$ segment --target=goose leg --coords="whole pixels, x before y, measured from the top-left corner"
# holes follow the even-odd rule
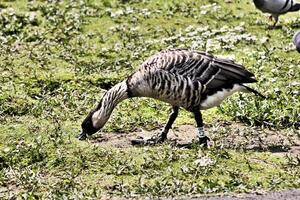
[[[141,139],[137,139],[131,140],[132,145],[147,145],[160,143],[164,142],[167,138],[167,136],[168,132],[178,115],[178,113],[179,107],[173,105],[171,115],[170,113],[169,118],[167,123],[164,127],[162,132],[159,134],[147,140]]]
[[[208,142],[210,139],[210,138],[206,136],[204,131],[202,115],[200,111],[199,112],[198,110],[193,112],[194,114],[195,119],[197,126],[198,133],[197,134],[199,135],[197,135],[199,139],[199,144],[203,144],[206,148],[208,146]]]
[[[164,127],[163,130],[158,137],[157,137],[155,142],[158,143],[164,142],[167,138],[167,135],[178,115],[178,113],[179,107],[175,106],[172,107],[172,112],[169,116],[169,118],[167,123]]]

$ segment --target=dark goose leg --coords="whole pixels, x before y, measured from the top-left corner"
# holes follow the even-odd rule
[[[194,114],[195,120],[197,124],[198,133],[199,143],[199,144],[203,144],[206,148],[208,144],[207,144],[210,139],[206,136],[204,131],[202,115],[200,111],[199,112],[198,110],[193,112]]]
[[[145,140],[136,139],[131,141],[133,145],[146,144],[155,144],[164,142],[167,138],[167,135],[178,115],[178,113],[179,107],[173,105],[171,115],[170,113],[168,121],[167,123],[163,129],[163,131],[158,135],[154,136],[150,139],[145,141]]]
[[[168,121],[160,135],[157,136],[157,138],[155,138],[155,142],[157,143],[161,143],[165,141],[167,139],[167,135],[169,131],[169,129],[171,129],[173,124],[176,119],[178,115],[178,113],[179,107],[175,106],[172,107],[172,112],[169,116],[169,117]]]

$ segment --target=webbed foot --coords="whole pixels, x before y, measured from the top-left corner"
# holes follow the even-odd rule
[[[199,143],[199,145],[203,145],[204,147],[208,147],[208,143],[210,140],[210,138],[206,136],[202,137],[199,137],[198,145]]]
[[[139,138],[131,140],[131,144],[134,145],[153,145],[163,143],[167,138],[165,133],[163,132],[157,135],[152,136],[150,139]]]

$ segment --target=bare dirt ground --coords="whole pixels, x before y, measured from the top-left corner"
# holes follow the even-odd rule
[[[211,139],[210,145],[217,145],[224,148],[237,149],[261,151],[268,151],[277,154],[282,155],[289,154],[300,155],[300,140],[299,136],[300,134],[299,130],[293,133],[279,130],[264,129],[253,127],[249,127],[239,123],[218,122],[213,125],[206,126],[206,133]],[[94,137],[90,142],[98,145],[124,148],[132,146],[131,141],[138,138],[148,139],[160,132],[160,130],[148,131],[142,129],[138,131],[129,133],[101,133]],[[169,133],[167,142],[176,146],[184,146],[196,140],[196,130],[194,125],[182,125],[173,127]]]

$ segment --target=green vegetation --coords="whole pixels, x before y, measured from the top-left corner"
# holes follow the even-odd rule
[[[196,146],[191,149],[184,149],[165,144],[152,147],[130,147],[126,148],[106,147],[88,142],[77,141],[74,136],[79,132],[81,122],[89,111],[99,100],[104,91],[131,74],[147,57],[165,48],[190,48],[232,58],[243,64],[256,75],[259,83],[252,85],[270,98],[265,101],[250,94],[237,94],[227,100],[218,108],[204,111],[204,121],[212,127],[221,121],[244,123],[248,128],[244,134],[250,139],[257,128],[267,132],[271,130],[291,138],[299,138],[300,118],[300,56],[291,44],[292,35],[299,28],[300,14],[295,13],[282,16],[278,28],[268,29],[268,19],[254,8],[251,1],[235,1],[231,3],[221,0],[175,0],[171,1],[153,0],[107,0],[45,1],[5,0],[0,3],[0,198],[9,198],[20,197],[33,199],[40,198],[98,198],[102,196],[150,197],[165,196],[192,196],[196,194],[247,192],[258,190],[275,190],[287,188],[300,188],[300,157],[296,154],[285,156],[268,152],[258,152],[254,149],[250,150],[242,143],[238,145],[223,142],[236,130],[219,127],[210,132],[215,143],[211,149],[205,149]],[[149,130],[157,129],[163,125],[168,116],[169,106],[153,99],[131,99],[123,102],[116,108],[111,118],[102,131],[107,133],[124,132],[128,133],[143,128]],[[194,124],[194,120],[188,112],[182,110],[176,124]],[[295,144],[291,142],[278,147],[287,148]]]

